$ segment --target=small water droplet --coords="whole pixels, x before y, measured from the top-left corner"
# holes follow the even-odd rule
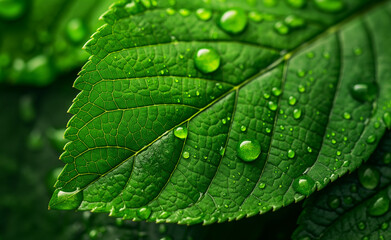
[[[223,156],[224,156],[225,152],[225,148],[223,147],[221,147],[219,151],[220,155]]]
[[[294,151],[290,149],[290,151],[289,149],[287,154],[288,158],[293,159],[294,158],[296,154],[295,151]]]
[[[311,147],[308,146],[307,149],[308,152],[311,153],[313,151]]]
[[[300,119],[300,118],[302,114],[301,109],[294,109],[293,114],[294,119]]]
[[[212,15],[212,11],[208,9],[202,8],[198,9],[197,8],[196,15],[200,20],[206,21],[210,19],[211,19]]]
[[[220,64],[220,57],[219,55],[214,49],[210,48],[202,48],[197,51],[197,52],[194,59],[196,67],[201,71],[204,73],[210,73],[215,71],[219,68]]]
[[[364,222],[360,222],[358,223],[358,227],[360,230],[364,230],[366,227],[365,223]]]
[[[337,209],[340,205],[341,201],[339,200],[341,199],[335,196],[330,196],[328,199],[328,203],[329,207],[333,209]]]
[[[342,154],[341,151],[337,151],[336,155],[337,153],[337,156],[340,156]]]
[[[390,225],[386,222],[384,222],[383,224],[382,222],[381,228],[382,230],[386,230],[389,226]]]
[[[60,191],[62,190],[58,189],[53,193],[53,196],[49,204],[50,209],[63,210],[72,210],[78,208],[83,200],[83,192],[77,189],[77,190],[70,192]]]
[[[0,18],[7,20],[15,20],[23,16],[23,15],[26,11],[27,5],[27,1],[25,0],[2,0],[4,1],[0,1]]]
[[[339,0],[314,0],[314,2],[318,9],[325,12],[332,13],[338,12],[344,9],[345,6],[343,1]]]
[[[248,15],[249,19],[255,22],[259,22],[258,23],[263,21],[263,17],[262,14],[258,13],[260,12],[254,11],[250,11]]]
[[[168,15],[174,15],[176,12],[176,10],[172,8],[167,8],[166,11]]]
[[[383,118],[383,120],[386,126],[390,131],[391,127],[391,114],[389,112],[385,112],[387,113],[384,113]]]
[[[153,211],[149,208],[147,207],[143,207],[139,209],[138,208],[137,214],[141,219],[145,220],[149,218],[152,212]]]
[[[372,135],[368,136],[368,137],[366,141],[369,145],[370,144],[375,143],[377,139],[375,135]]]
[[[272,111],[276,111],[278,106],[276,105],[278,104],[272,101],[269,101],[268,104],[268,108]]]
[[[227,122],[227,120],[226,119],[222,119],[222,123],[225,125]]]
[[[190,157],[190,153],[186,151],[184,153],[183,151],[183,156],[186,160],[187,159]]]
[[[278,87],[273,87],[272,90],[272,94],[277,97],[281,95],[281,89],[277,88]]]
[[[293,7],[296,8],[302,8],[306,5],[307,1],[305,0],[287,0],[288,4]]]
[[[376,84],[374,83],[359,83],[354,85],[350,88],[350,92],[353,98],[357,100],[357,101],[364,102],[366,101],[371,102],[375,100],[378,92],[378,88]]]
[[[246,162],[250,162],[256,160],[260,154],[261,152],[261,147],[259,142],[255,140],[243,140],[238,144],[238,148],[237,149],[238,155],[242,160]]]
[[[245,132],[247,130],[246,126],[242,125],[240,129],[241,129],[242,132]]]
[[[372,167],[367,166],[363,166],[358,170],[358,174],[359,180],[363,187],[370,190],[375,189],[378,185],[380,181],[380,174],[378,170]]]
[[[304,19],[293,15],[290,15],[286,17],[284,21],[289,27],[295,29],[300,28],[305,26],[306,24]]]
[[[345,113],[343,115],[344,119],[348,120],[351,119],[351,114],[347,112],[343,112]]]
[[[264,189],[266,186],[266,184],[264,183],[260,183],[259,186],[260,189]]]
[[[315,189],[315,182],[313,179],[306,175],[304,175],[294,180],[293,185],[293,189],[297,192],[306,196],[309,196]]]
[[[388,197],[384,194],[381,194],[377,196],[369,203],[368,210],[369,215],[374,216],[380,216],[386,213],[389,209],[390,201]]]
[[[265,128],[266,133],[270,133],[271,131],[271,129],[269,128]]]
[[[264,93],[263,96],[265,99],[269,99],[270,98],[270,94],[266,93]]]
[[[243,31],[247,25],[247,16],[245,12],[243,10],[239,9],[232,9],[223,13],[219,21],[219,26],[225,31],[232,34],[237,34]]]
[[[179,12],[180,15],[186,17],[190,15],[190,11],[187,9],[180,9]]]
[[[292,106],[296,104],[297,100],[295,97],[291,96],[290,96],[288,102],[290,103],[288,104]]]
[[[274,24],[274,30],[281,35],[287,35],[290,31],[289,27],[283,22],[281,21],[279,21]]]
[[[86,39],[88,32],[88,30],[86,24],[82,20],[78,18],[74,18],[69,21],[66,26],[66,33],[69,40],[76,44],[77,44],[84,41]]]
[[[301,93],[304,93],[306,91],[305,86],[300,84],[298,87],[298,91]]]
[[[174,135],[177,137],[181,139],[185,139],[187,137],[188,133],[188,131],[186,127],[177,127],[174,131]]]

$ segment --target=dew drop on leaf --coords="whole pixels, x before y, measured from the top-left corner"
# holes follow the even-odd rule
[[[190,11],[187,9],[180,9],[179,12],[180,15],[186,17],[190,15]]]
[[[379,194],[381,195],[376,196],[370,203],[368,207],[368,211],[369,215],[374,216],[380,216],[386,213],[389,209],[390,201],[388,197],[384,194]]]
[[[88,32],[86,24],[80,19],[78,18],[74,18],[69,21],[66,26],[66,34],[69,40],[74,43],[77,44],[84,41],[87,36]]]
[[[237,151],[238,156],[244,161],[246,162],[250,162],[256,160],[260,154],[261,152],[261,147],[259,142],[255,140],[243,140],[238,144]]]
[[[298,88],[298,90],[300,93],[304,93],[306,90],[304,86],[303,85],[299,85]]]
[[[278,106],[276,105],[278,104],[272,101],[269,101],[268,104],[268,108],[272,111],[276,111]]]
[[[198,69],[204,73],[210,73],[215,71],[219,68],[220,64],[220,56],[214,49],[210,48],[202,48],[197,51],[197,52],[194,58],[195,64]]]
[[[376,142],[377,139],[375,135],[372,135],[368,136],[368,137],[366,141],[368,144],[372,144],[372,143]]]
[[[290,106],[291,105],[292,106],[296,104],[297,100],[295,97],[291,96],[290,96],[288,100]]]
[[[315,182],[313,179],[306,175],[304,175],[294,180],[293,185],[293,189],[297,192],[306,196],[309,196],[315,189]]]
[[[306,1],[308,0],[287,0],[288,4],[293,7],[296,8],[302,8],[306,5]]]
[[[300,119],[300,118],[302,114],[301,109],[294,109],[293,114],[294,119]]]
[[[383,118],[383,120],[385,124],[388,129],[391,129],[391,114],[389,112],[385,112],[387,113],[384,113]]]
[[[266,184],[264,183],[260,183],[259,186],[260,189],[264,189],[266,186]]]
[[[305,25],[306,24],[304,19],[293,15],[290,15],[286,17],[284,21],[289,27],[294,29],[304,27]]]
[[[185,139],[187,137],[188,133],[188,131],[186,127],[177,127],[174,131],[174,135],[177,137],[181,139]]]
[[[308,146],[307,149],[308,152],[311,153],[313,151],[311,147]]]
[[[25,13],[27,5],[27,1],[25,0],[4,0],[0,1],[0,18],[7,20],[15,20],[21,17]]]
[[[358,223],[358,227],[360,230],[364,230],[366,226],[364,222],[360,222]]]
[[[187,159],[190,157],[190,153],[186,151],[184,153],[183,151],[183,156],[186,160]]]
[[[141,219],[145,220],[149,218],[152,212],[150,208],[146,207],[141,207],[143,208],[138,209],[137,213],[138,217],[142,218]]]
[[[338,12],[344,9],[344,4],[342,0],[314,0],[315,5],[317,6],[319,10],[326,12],[333,13]]]
[[[274,26],[275,31],[281,35],[286,35],[288,34],[290,30],[288,26],[283,22],[281,21],[279,21],[275,23]]]
[[[345,113],[343,115],[344,119],[348,120],[351,119],[351,114],[347,112],[343,112]]]
[[[205,21],[209,20],[212,16],[212,11],[208,9],[202,8],[200,8],[196,10],[196,16],[201,20]]]
[[[296,154],[295,151],[294,152],[291,148],[290,150],[288,150],[287,156],[289,157],[287,158],[293,159],[294,158]]]
[[[249,19],[255,22],[259,22],[258,23],[263,21],[263,17],[262,14],[258,13],[260,12],[254,11],[250,11],[248,15]]]
[[[61,210],[72,210],[78,208],[83,200],[83,195],[82,191],[78,190],[77,190],[70,192],[60,191],[62,190],[58,189],[53,193],[53,196],[49,204],[50,209]]]
[[[170,15],[170,16],[175,14],[176,12],[176,10],[172,8],[167,8],[166,11],[167,14]]]
[[[272,94],[277,97],[281,95],[282,92],[281,89],[277,88],[278,87],[273,87],[272,90]]]
[[[247,130],[246,126],[242,125],[240,129],[241,129],[242,132],[245,132]]]
[[[223,13],[219,21],[219,26],[225,31],[232,34],[238,34],[244,30],[247,25],[248,20],[246,14],[243,10],[235,8],[237,9],[231,9]]]
[[[361,83],[353,85],[350,89],[350,92],[353,98],[361,102],[370,102],[374,101],[377,95],[378,91],[378,90],[377,86],[373,83]]]
[[[389,224],[387,222],[383,222],[385,223],[382,223],[381,228],[382,230],[386,230],[388,228]]]
[[[371,190],[376,188],[378,186],[380,179],[380,175],[379,171],[372,167],[367,166],[363,166],[365,167],[361,167],[358,171],[358,174],[359,180],[362,186],[367,189]]]
[[[335,209],[339,207],[341,202],[340,200],[341,199],[335,196],[330,196],[327,201],[328,205],[330,208]]]
[[[268,7],[273,7],[277,5],[277,0],[263,0],[263,4]]]

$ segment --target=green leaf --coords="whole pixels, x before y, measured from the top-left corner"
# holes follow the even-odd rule
[[[0,83],[20,84],[24,85],[41,86],[50,84],[59,74],[73,70],[79,67],[88,59],[88,55],[81,48],[92,32],[103,23],[96,22],[101,13],[107,9],[113,1],[109,0],[51,0],[50,2],[42,0],[36,0],[32,1],[24,0],[4,0],[0,2],[0,30],[2,34],[0,42]]]
[[[299,219],[299,226],[293,235],[293,239],[341,239],[341,235],[345,239],[389,239],[391,236],[389,229],[391,222],[391,212],[389,208],[391,193],[391,134],[389,131],[383,139],[378,148],[367,163],[359,168],[359,170],[351,175],[345,177],[326,190],[315,195],[307,200],[303,211]]]
[[[391,89],[389,65],[391,61],[391,51],[386,41],[391,37],[389,12],[391,5],[389,1],[351,1],[342,2],[343,11],[325,9],[322,4],[309,3],[303,8],[291,8],[285,0],[267,8],[260,2],[255,5],[240,1],[215,2],[193,1],[164,1],[118,2],[102,17],[106,22],[85,46],[91,56],[74,85],[80,91],[69,111],[74,114],[64,135],[71,141],[60,158],[66,165],[56,184],[59,192],[75,192],[64,198],[54,196],[49,204],[52,209],[67,208],[67,199],[74,201],[74,194],[83,194],[77,210],[90,210],[94,212],[109,212],[111,216],[129,219],[190,224],[202,222],[206,224],[241,218],[277,209],[299,200],[348,172],[357,168],[374,150],[386,127],[382,120],[384,113],[390,110]],[[209,9],[212,15],[205,20],[196,15],[200,8]],[[242,18],[250,15],[249,19],[231,20],[237,17]],[[233,20],[233,27],[224,23]]]

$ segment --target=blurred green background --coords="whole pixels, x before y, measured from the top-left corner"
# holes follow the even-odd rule
[[[77,76],[77,72],[88,59],[88,55],[81,48],[97,28],[103,24],[98,18],[111,4],[114,0],[0,0],[0,107],[1,111],[0,126],[0,240],[57,239],[195,239],[289,239],[296,225],[296,221],[301,208],[300,204],[292,205],[277,212],[229,223],[206,226],[199,225],[190,227],[171,224],[160,224],[125,221],[109,217],[105,214],[93,214],[86,212],[75,212],[47,211],[47,205],[53,189],[53,185],[63,165],[58,159],[66,142],[63,137],[63,132],[70,115],[65,113],[78,92],[71,87]]]

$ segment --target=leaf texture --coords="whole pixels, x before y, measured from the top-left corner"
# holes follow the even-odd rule
[[[390,185],[391,181],[390,177],[391,143],[391,135],[389,131],[383,139],[377,150],[371,157],[369,161],[353,174],[345,177],[339,181],[337,185],[332,185],[328,190],[316,194],[305,202],[304,209],[299,219],[299,226],[293,235],[293,239],[388,239],[391,237],[389,229],[391,222],[391,215],[390,210],[379,216],[375,216],[371,215],[369,210],[371,206],[379,197],[384,196],[390,197]],[[362,174],[365,169],[379,173],[376,184],[368,185],[368,179],[362,179]],[[367,172],[367,178],[375,177]],[[358,176],[361,175],[361,180]]]
[[[277,6],[267,7],[261,2],[256,5],[242,1],[212,1],[206,4],[202,1],[184,1],[132,2],[122,1],[112,6],[102,17],[106,22],[84,47],[92,55],[74,85],[80,91],[69,111],[74,115],[69,122],[65,137],[71,141],[60,158],[66,165],[56,184],[57,189],[50,203],[50,208],[88,210],[99,212],[109,212],[113,216],[129,219],[190,224],[202,222],[206,224],[241,218],[277,209],[299,200],[346,173],[355,169],[371,154],[385,130],[387,121],[381,120],[390,107],[390,76],[391,50],[386,46],[391,33],[387,30],[391,20],[389,1],[344,1],[344,10],[337,13],[324,12],[312,2],[300,9],[292,8],[286,1],[276,1]],[[256,10],[264,17],[262,22],[249,20],[245,29],[240,34],[230,34],[223,30],[219,23],[220,16],[229,9],[242,9],[249,14]],[[199,48],[213,48],[219,55],[222,63],[215,72],[204,74],[195,67],[195,54]],[[262,152],[254,162],[245,162],[238,157],[238,144],[247,139],[258,141]],[[379,85],[373,101],[360,101],[360,96],[353,98],[350,89],[357,84]],[[277,27],[291,14],[301,17],[307,24],[282,36]],[[206,7],[212,11],[211,20],[200,20],[195,14],[198,9]],[[184,127],[189,131],[185,139],[177,138],[173,132],[178,127]]]

